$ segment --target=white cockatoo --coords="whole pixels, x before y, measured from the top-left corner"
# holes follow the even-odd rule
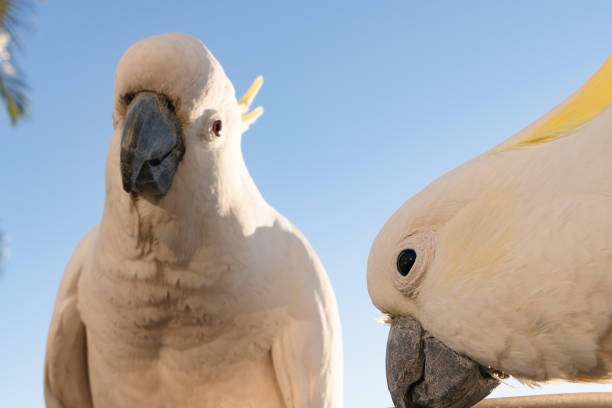
[[[495,148],[477,157],[438,179],[404,204],[386,223],[374,241],[369,255],[367,277],[369,293],[374,305],[387,316],[391,326],[387,348],[387,376],[389,389],[396,407],[467,407],[487,395],[499,382],[499,377],[510,375],[530,384],[552,380],[581,381],[607,381],[612,372],[612,57],[584,86],[547,114]]]
[[[261,108],[246,113],[261,84],[260,78],[240,101],[236,100],[233,86],[216,59],[199,40],[184,34],[166,34],[142,40],[129,48],[120,61],[116,73],[113,119],[114,129],[106,165],[106,199],[101,222],[85,236],[70,260],[61,283],[49,331],[44,376],[45,397],[48,408],[263,407],[269,408],[342,407],[342,356],[340,327],[336,301],[323,266],[302,234],[264,201],[248,172],[241,151],[241,134],[261,113]]]

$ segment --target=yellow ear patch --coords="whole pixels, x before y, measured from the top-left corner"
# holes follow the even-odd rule
[[[500,149],[491,153],[498,153],[504,151],[542,144],[556,139],[567,134],[588,122],[599,114],[609,106],[612,102],[612,55],[581,89],[572,101],[551,118],[549,119],[517,143]]]
[[[263,76],[259,75],[255,80],[251,86],[238,102],[239,107],[242,120],[242,131],[245,132],[263,113],[263,107],[259,106],[252,111],[247,113],[255,97],[263,84]]]
[[[443,281],[453,286],[459,281],[475,277],[482,279],[499,272],[504,259],[509,253],[508,246],[516,241],[515,230],[517,223],[519,199],[513,191],[508,189],[493,189],[474,200],[464,207],[445,225],[443,233],[439,235],[435,262],[439,265],[445,265],[438,275]]]

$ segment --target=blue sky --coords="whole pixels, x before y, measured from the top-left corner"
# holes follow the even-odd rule
[[[386,389],[384,362],[387,328],[376,321],[378,314],[370,302],[364,278],[370,244],[385,220],[407,199],[446,172],[505,139],[545,113],[584,83],[612,52],[612,2],[515,1],[429,2],[425,1],[331,2],[199,2],[124,1],[120,2],[51,1],[37,4],[30,30],[22,31],[25,51],[16,55],[31,87],[31,116],[14,129],[6,114],[0,111],[0,186],[0,228],[10,235],[10,257],[3,263],[0,279],[0,306],[3,330],[0,336],[0,392],[5,406],[42,407],[42,367],[47,330],[57,288],[65,265],[78,241],[100,218],[104,200],[104,162],[112,131],[111,117],[114,70],[123,52],[133,43],[148,36],[169,32],[185,32],[202,40],[221,63],[240,95],[260,73],[266,80],[256,102],[265,107],[265,113],[243,138],[243,156],[263,197],[304,232],[325,265],[337,295],[344,332],[346,407],[382,407],[392,405]],[[494,395],[597,389],[580,386],[559,385],[534,391],[516,386],[499,388]]]

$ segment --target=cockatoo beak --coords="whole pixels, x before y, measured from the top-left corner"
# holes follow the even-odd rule
[[[386,366],[388,387],[395,407],[400,408],[425,407],[448,408],[459,408],[470,407],[488,395],[500,382],[504,375],[493,370],[482,366],[469,358],[456,353],[423,329],[417,320],[409,316],[405,316],[392,319],[387,345]]]
[[[165,96],[151,92],[138,92],[128,105],[122,138],[120,158],[123,187],[126,192],[133,192],[149,196],[163,196],[168,192],[179,163],[185,151],[180,125],[173,108]]]

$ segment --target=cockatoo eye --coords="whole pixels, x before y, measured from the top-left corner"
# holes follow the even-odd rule
[[[222,136],[222,121],[220,120],[215,120],[212,125],[212,132],[218,137]]]
[[[396,289],[406,296],[413,297],[418,295],[420,286],[435,255],[436,235],[435,231],[418,231],[410,235],[401,239],[397,243],[396,249],[388,259],[388,272],[392,282]]]
[[[400,252],[397,258],[397,262],[396,263],[398,272],[403,276],[407,276],[410,271],[415,263],[417,256],[416,252],[412,249],[405,249]]]

